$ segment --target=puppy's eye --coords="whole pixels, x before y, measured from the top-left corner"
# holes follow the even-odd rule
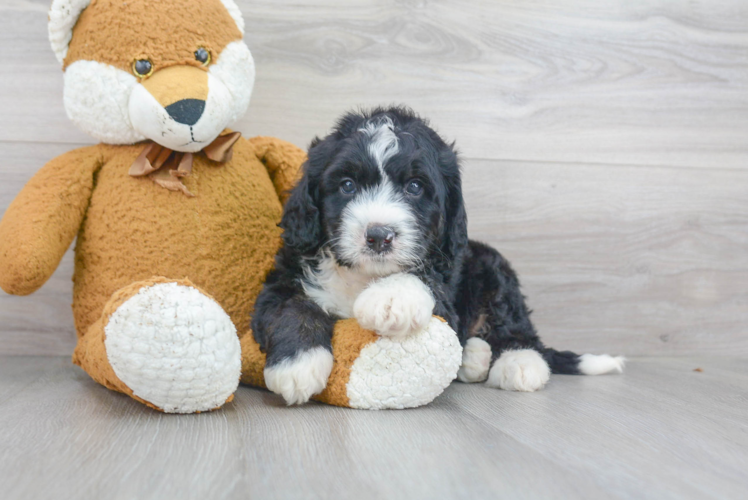
[[[421,182],[416,180],[412,180],[407,183],[405,190],[407,194],[414,196],[420,195],[423,191],[423,186]]]
[[[153,71],[153,65],[149,59],[141,59],[133,61],[132,66],[132,70],[135,75],[142,78],[150,75]]]
[[[194,53],[195,59],[199,62],[203,64],[203,66],[207,66],[211,61],[211,57],[210,52],[206,49],[200,46]]]
[[[346,179],[342,181],[340,185],[340,189],[343,194],[350,195],[355,193],[356,191],[356,186],[354,182],[350,179]]]

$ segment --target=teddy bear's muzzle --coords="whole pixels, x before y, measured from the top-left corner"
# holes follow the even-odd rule
[[[225,128],[231,120],[233,99],[225,84],[219,79],[201,68],[188,65],[170,66],[157,72],[135,86],[129,100],[129,112],[132,125],[140,134],[164,147],[177,151],[194,153],[209,145]]]

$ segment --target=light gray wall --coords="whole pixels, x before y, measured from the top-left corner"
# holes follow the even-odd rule
[[[305,147],[315,134],[324,134],[339,114],[352,107],[405,102],[427,117],[446,138],[455,139],[462,154],[472,237],[495,244],[510,259],[521,276],[538,327],[548,344],[584,351],[638,354],[690,354],[700,352],[748,356],[748,3],[741,0],[570,0],[563,2],[519,0],[379,1],[326,0],[308,1],[238,1],[247,22],[246,40],[256,57],[258,76],[250,111],[236,128],[246,135],[275,135]],[[0,113],[0,214],[34,171],[55,155],[93,141],[69,123],[62,105],[62,75],[46,39],[47,0],[4,0],[0,6]],[[70,309],[72,261],[69,253],[50,282],[32,297],[0,296],[0,354],[68,354],[75,340]]]

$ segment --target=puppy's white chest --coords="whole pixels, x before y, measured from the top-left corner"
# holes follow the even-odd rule
[[[333,258],[325,257],[320,262],[317,268],[305,267],[304,271],[305,277],[302,282],[306,295],[329,314],[333,314],[345,318],[353,317],[353,305],[356,299],[374,278],[357,272],[351,269],[343,267],[337,265]]]

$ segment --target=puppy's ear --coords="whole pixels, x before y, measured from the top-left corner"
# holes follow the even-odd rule
[[[468,243],[467,226],[467,218],[462,193],[460,169],[457,156],[452,147],[449,147],[439,154],[439,160],[445,176],[446,191],[445,210],[445,217],[443,229],[441,250],[446,259],[453,263],[461,258]]]
[[[322,233],[320,215],[317,205],[317,192],[311,185],[309,175],[309,161],[303,166],[304,175],[297,185],[293,188],[284,208],[282,219],[279,225],[283,230],[282,238],[286,247],[292,248],[303,254],[315,253],[321,247]]]

